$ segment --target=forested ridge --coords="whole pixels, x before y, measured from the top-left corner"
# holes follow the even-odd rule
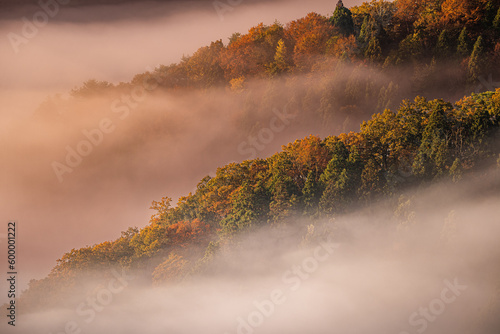
[[[485,168],[500,165],[499,144],[500,90],[493,91],[483,83],[488,77],[500,75],[500,3],[496,1],[473,0],[465,1],[446,0],[420,1],[400,0],[395,2],[375,1],[348,9],[339,4],[330,18],[314,13],[286,24],[258,25],[244,35],[234,34],[227,45],[220,41],[213,42],[180,62],[135,76],[130,83],[113,84],[92,80],[71,92],[74,100],[156,81],[162,89],[177,92],[225,87],[227,94],[250,94],[251,80],[284,80],[292,92],[293,106],[315,111],[329,121],[341,111],[356,119],[357,109],[373,115],[370,120],[362,123],[359,131],[321,138],[312,135],[283,146],[281,151],[267,158],[256,158],[218,168],[215,176],[202,178],[194,192],[182,197],[175,206],[168,196],[151,204],[155,212],[146,228],[128,228],[118,239],[70,251],[60,259],[47,278],[32,281],[20,300],[26,310],[59,305],[65,292],[81,283],[82,274],[101,277],[111,268],[140,271],[147,284],[171,284],[211,270],[211,260],[220,251],[230,252],[239,235],[263,226],[279,229],[289,224],[300,225],[305,237],[310,226],[325,220],[330,220],[387,198],[397,200],[404,191],[428,185],[436,181],[457,183],[471,175],[478,177]],[[295,93],[305,86],[295,82],[299,78],[324,73],[344,73],[305,92]],[[486,92],[469,94],[455,102],[424,98],[439,93],[446,97],[460,96],[478,89]],[[50,110],[61,101],[40,108],[49,121],[55,117]],[[375,82],[375,78],[383,74],[385,79]]]
[[[71,100],[67,101],[58,96],[49,97],[36,113],[51,122],[60,122],[67,110],[95,96],[121,97],[139,87],[151,94],[165,92],[179,96],[196,92],[210,97],[212,89],[225,89],[228,99],[237,97],[244,101],[238,106],[244,113],[238,121],[247,133],[252,131],[252,124],[259,121],[257,116],[275,108],[281,109],[286,103],[292,103],[307,116],[301,122],[311,119],[319,120],[322,135],[357,130],[360,123],[386,108],[396,110],[402,100],[423,96],[430,99],[442,98],[448,101],[455,101],[474,92],[492,91],[500,85],[500,3],[496,1],[475,0],[459,1],[428,0],[416,1],[403,0],[393,2],[380,0],[368,2],[349,9],[342,5],[336,7],[331,16],[325,16],[312,12],[301,18],[285,24],[277,22],[271,25],[259,24],[244,34],[235,33],[226,41],[218,40],[197,50],[194,54],[185,57],[178,63],[157,66],[134,76],[130,82],[112,83],[92,79],[71,91]],[[156,130],[165,131],[159,119],[154,126]]]
[[[161,65],[152,70],[135,76],[130,84],[141,84],[149,79],[161,77],[161,86],[170,89],[210,88],[219,85],[228,85],[235,90],[243,87],[244,82],[252,78],[264,78],[303,73],[320,72],[332,65],[339,59],[355,65],[374,66],[381,68],[388,74],[399,66],[407,65],[410,78],[406,78],[417,93],[427,92],[447,82],[446,90],[463,92],[464,84],[476,85],[480,76],[499,75],[500,45],[500,5],[499,1],[473,0],[460,1],[450,0],[403,0],[395,1],[374,0],[349,9],[339,4],[330,17],[311,12],[304,17],[285,24],[277,22],[271,25],[260,24],[250,29],[246,34],[234,33],[227,43],[218,40],[197,50],[193,55],[184,57],[178,64]],[[114,85],[93,81],[80,89],[78,93],[88,93],[101,89],[112,89]],[[441,65],[447,65],[447,69],[438,73]],[[400,78],[392,77],[396,85]],[[454,72],[451,78],[449,72]]]
[[[471,173],[478,174],[486,167],[500,164],[499,136],[500,106],[500,90],[468,96],[454,104],[440,100],[429,101],[419,97],[414,102],[404,101],[396,112],[386,110],[361,125],[361,131],[333,136],[322,139],[312,135],[284,146],[282,151],[266,159],[255,159],[227,165],[218,169],[214,177],[207,176],[200,181],[195,192],[179,199],[176,207],[171,205],[171,198],[165,197],[153,203],[151,208],[157,211],[144,229],[128,228],[118,239],[79,249],[73,249],[62,257],[47,278],[32,282],[23,299],[35,305],[42,301],[45,306],[60,303],[60,295],[49,291],[63,291],[82,279],[82,274],[94,273],[99,276],[113,267],[139,269],[146,280],[155,284],[173,283],[197,273],[210,270],[210,261],[221,247],[231,247],[232,240],[240,234],[262,226],[270,226],[278,229],[289,224],[303,224],[303,234],[307,235],[307,227],[369,205],[383,198],[397,198],[404,190],[429,184],[437,180],[457,182]]]

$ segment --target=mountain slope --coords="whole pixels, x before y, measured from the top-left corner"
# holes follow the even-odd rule
[[[21,299],[27,309],[59,305],[66,289],[82,283],[82,277],[100,277],[112,267],[138,271],[147,285],[178,281],[194,274],[210,270],[211,260],[221,247],[227,251],[238,237],[258,227],[271,226],[279,229],[288,226],[298,226],[304,234],[306,226],[354,212],[384,198],[396,198],[406,190],[427,185],[439,179],[457,183],[474,175],[479,176],[486,167],[500,163],[499,129],[500,113],[500,90],[467,97],[453,104],[440,100],[429,101],[418,97],[414,102],[404,101],[397,112],[385,111],[362,124],[360,132],[328,137],[322,140],[312,135],[284,146],[282,151],[266,159],[255,159],[227,165],[218,169],[215,176],[202,178],[195,192],[179,199],[177,206],[171,208],[171,199],[166,197],[151,206],[158,212],[151,217],[150,225],[140,230],[130,227],[119,239],[72,251],[63,256],[47,278],[32,283]]]

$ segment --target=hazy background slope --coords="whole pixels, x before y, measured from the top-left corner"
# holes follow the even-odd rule
[[[53,172],[50,162],[64,159],[67,145],[74,146],[82,139],[81,129],[91,129],[110,111],[110,100],[69,107],[68,114],[102,111],[99,115],[81,121],[75,120],[73,128],[39,125],[31,116],[47,96],[60,93],[64,99],[70,90],[90,78],[112,82],[129,81],[134,74],[143,72],[158,65],[179,61],[182,56],[192,53],[199,47],[219,39],[225,41],[234,31],[243,33],[260,21],[270,25],[276,19],[284,23],[313,11],[329,16],[336,5],[329,1],[311,1],[243,2],[221,17],[209,2],[139,2],[108,6],[61,6],[59,12],[15,53],[7,36],[11,33],[22,34],[24,16],[30,21],[41,8],[18,6],[4,1],[0,17],[0,121],[2,162],[0,196],[0,221],[19,220],[19,256],[20,288],[31,279],[45,276],[61,255],[72,248],[116,238],[119,231],[131,226],[145,226],[150,216],[149,203],[167,194],[173,197],[189,192],[201,177],[232,160],[244,160],[230,136],[230,109],[202,117],[184,114],[188,106],[181,100],[173,101],[186,117],[181,122],[185,127],[164,147],[154,141],[135,148],[118,147],[118,154],[99,161],[101,149],[112,144],[119,137],[131,137],[127,131],[134,121],[131,117],[121,124],[61,185]],[[271,154],[288,141],[310,134],[311,129],[286,129],[267,149]],[[226,136],[224,140],[212,138],[213,131]],[[347,7],[361,2],[345,1]],[[213,100],[213,110],[218,108],[217,101]]]

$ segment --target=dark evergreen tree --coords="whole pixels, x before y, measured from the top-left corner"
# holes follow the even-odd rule
[[[457,51],[458,55],[462,56],[463,57],[468,57],[470,54],[470,49],[471,41],[467,31],[466,27],[464,27],[461,32],[458,39]]]
[[[318,206],[319,200],[321,193],[320,185],[316,182],[316,178],[313,171],[309,171],[304,187],[302,190],[302,197],[304,208],[304,215],[309,216],[315,216],[318,212]]]
[[[296,209],[296,205],[298,201],[297,195],[295,193],[295,187],[292,179],[288,176],[280,175],[276,175],[272,186],[273,190],[272,200],[269,206],[270,210],[270,218],[271,222],[280,223],[284,222],[288,218],[292,216]]]
[[[488,1],[488,2],[485,7],[483,17],[483,23],[485,28],[490,28],[496,16],[498,11],[500,8],[497,8],[497,5],[494,4],[493,1]]]
[[[378,39],[375,35],[372,35],[370,39],[367,47],[365,51],[365,57],[371,61],[372,62],[376,62],[381,60],[382,56],[382,51],[380,43]]]
[[[319,203],[320,212],[327,214],[336,214],[344,212],[355,197],[358,189],[361,183],[361,176],[363,168],[359,154],[356,148],[353,148],[351,153],[347,148],[344,143],[338,141],[334,147],[332,158],[320,178],[320,181],[324,190]]]
[[[453,182],[457,182],[461,180],[462,176],[462,172],[461,163],[459,158],[456,158],[450,168],[449,172]]]
[[[428,178],[429,177],[437,176],[442,174],[449,159],[448,144],[448,125],[445,112],[450,106],[443,103],[438,103],[429,117],[428,123],[423,132],[420,148],[419,149],[413,165],[413,172],[418,175]]]
[[[492,24],[496,34],[500,34],[500,8],[499,8],[493,21]]]
[[[378,195],[381,194],[384,186],[384,180],[385,180],[381,166],[373,159],[369,159],[365,164],[361,174],[361,182],[360,187],[358,190],[358,194],[359,198],[365,200],[363,201],[369,202]]]
[[[445,28],[440,34],[436,45],[435,52],[437,57],[440,58],[448,58],[452,50],[451,41],[447,30]]]
[[[354,24],[351,11],[343,5],[342,0],[339,1],[335,10],[332,17],[331,16],[330,21],[333,26],[337,27],[341,33],[347,36],[354,34],[355,30],[354,29]]]
[[[371,35],[371,31],[369,22],[369,16],[365,16],[365,17],[362,24],[359,35],[358,36],[358,42],[362,45],[366,45],[368,42]]]
[[[230,213],[221,221],[220,225],[222,228],[222,234],[229,235],[237,231],[239,231],[261,221],[262,217],[261,212],[264,203],[259,203],[259,198],[246,180],[232,199],[232,207]]]
[[[483,73],[486,61],[485,60],[485,54],[482,36],[479,36],[475,44],[469,61],[468,68],[468,78],[469,82],[474,83],[478,81],[480,77]]]

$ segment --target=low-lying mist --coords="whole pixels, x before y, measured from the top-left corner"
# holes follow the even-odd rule
[[[21,282],[24,287],[31,278],[40,278],[55,264],[55,260],[68,250],[116,238],[120,232],[131,226],[144,226],[148,223],[150,203],[164,196],[177,198],[195,190],[196,185],[206,174],[214,175],[217,168],[228,163],[269,156],[280,150],[282,145],[312,134],[323,137],[359,130],[360,123],[371,118],[371,114],[386,107],[395,109],[402,97],[412,97],[410,87],[394,88],[391,78],[375,69],[343,65],[342,71],[333,63],[332,67],[309,75],[282,79],[247,80],[243,90],[233,90],[227,87],[213,88],[206,90],[165,90],[160,87],[149,90],[142,86],[124,85],[93,91],[87,86],[64,95],[49,95],[31,116],[5,118],[1,137],[3,164],[1,170],[2,189],[0,195],[2,205],[1,218],[5,221],[13,218],[19,222],[23,237],[20,241],[20,254],[25,260],[19,263],[25,274]],[[371,87],[373,97],[355,101],[344,89],[350,81],[358,87]]]
[[[225,87],[187,91],[156,89],[146,92],[121,82],[160,64],[169,64],[215,40],[226,42],[233,32],[244,32],[259,23],[287,22],[313,11],[330,16],[336,4],[323,1],[296,1],[248,2],[227,1],[232,6],[221,16],[209,2],[190,2],[185,9],[181,2],[145,5],[67,7],[15,50],[7,38],[1,39],[0,70],[0,221],[18,221],[19,291],[25,288],[31,279],[44,277],[62,255],[72,249],[114,239],[130,226],[144,227],[149,221],[151,201],[167,196],[175,199],[195,190],[198,181],[229,162],[271,156],[285,144],[312,134],[323,137],[358,130],[360,123],[385,108],[396,108],[402,99],[419,95],[418,87],[393,84],[393,78],[411,78],[417,74],[406,68],[391,74],[364,64],[353,66],[346,63],[341,72],[335,59],[309,74],[288,79],[247,79],[242,90]],[[494,239],[498,232],[497,210],[498,192],[480,197],[482,185],[470,184],[451,193],[447,185],[424,190],[409,201],[419,208],[412,209],[402,201],[402,213],[394,216],[392,205],[385,203],[334,221],[306,222],[285,228],[260,230],[239,240],[239,247],[220,252],[211,264],[211,270],[181,283],[151,288],[140,279],[142,273],[111,273],[108,281],[87,283],[94,288],[79,292],[67,291],[67,303],[73,307],[28,314],[19,317],[18,333],[57,333],[156,332],[192,333],[199,330],[217,333],[381,332],[486,332],[499,303],[492,297],[498,290],[498,274],[492,266],[499,258]],[[462,96],[450,91],[454,67],[441,64],[430,73],[444,78],[428,98],[441,97],[453,101]],[[30,17],[39,10],[36,6],[29,12],[14,10],[0,16],[0,34],[23,32],[23,15]],[[113,82],[115,87],[97,92],[69,92],[91,78]],[[458,280],[457,294],[440,292]],[[429,316],[422,315],[420,307],[433,308]],[[368,104],[355,98],[366,93]],[[339,87],[352,87],[351,95]],[[347,7],[362,1],[345,1]],[[422,80],[433,81],[431,76],[422,76]],[[4,233],[0,230],[0,241],[3,246]],[[454,201],[445,199],[452,193]]]
[[[43,311],[22,316],[19,329],[22,333],[58,333],[62,332],[101,333],[117,332],[124,333],[192,333],[201,331],[211,333],[329,333],[333,332],[346,333],[492,333],[498,331],[499,290],[499,270],[494,264],[499,261],[500,253],[497,246],[500,229],[498,210],[500,176],[497,168],[481,178],[472,177],[460,185],[444,183],[426,187],[395,200],[380,202],[360,211],[329,221],[300,221],[292,225],[258,229],[234,240],[226,249],[222,248],[210,263],[209,270],[180,282],[150,288],[140,280],[142,272],[122,273],[116,271],[98,285],[86,291],[67,292],[67,298],[74,307]]]
[[[142,85],[118,86],[95,91],[80,89],[64,95],[49,95],[32,115],[4,118],[2,136],[2,156],[5,162],[1,168],[2,189],[0,195],[4,209],[1,214],[3,220],[15,219],[19,222],[22,233],[20,252],[26,260],[19,264],[25,268],[24,286],[30,278],[38,278],[55,264],[55,260],[68,250],[116,238],[119,232],[131,226],[144,226],[148,223],[150,203],[166,195],[175,198],[188,194],[206,174],[214,175],[217,168],[231,162],[270,156],[281,149],[282,145],[311,134],[325,136],[358,130],[361,122],[370,118],[373,108],[342,108],[343,98],[332,99],[321,113],[318,104],[324,91],[345,85],[346,77],[342,74],[337,75],[331,70],[291,80],[248,80],[243,91],[223,87],[206,90],[189,90],[170,91],[160,88],[146,90]],[[376,91],[389,84],[388,78],[370,70],[353,69],[347,66],[347,73],[357,71],[360,81],[369,77]]]
[[[69,98],[68,92],[89,79],[105,80],[117,84],[158,65],[179,62],[182,56],[221,38],[225,44],[234,32],[244,32],[260,22],[271,25],[276,19],[284,23],[314,10],[329,16],[335,5],[321,1],[306,2],[290,1],[286,7],[283,1],[261,1],[233,2],[222,12],[218,12],[211,1],[124,2],[119,5],[99,5],[89,2],[43,1],[51,4],[49,15],[37,2],[2,1],[0,17],[0,63],[4,64],[0,70],[0,150],[3,162],[0,171],[0,217],[2,221],[18,220],[22,236],[19,251],[22,259],[19,265],[23,272],[19,286],[25,287],[30,279],[43,277],[62,254],[71,249],[113,238],[129,226],[144,226],[148,223],[150,202],[168,193],[172,198],[184,195],[194,188],[200,178],[232,160],[241,161],[251,153],[238,154],[238,143],[233,136],[238,130],[229,128],[241,116],[220,97],[207,101],[207,95],[199,100],[193,95],[179,97],[176,91],[162,97],[149,98],[124,121],[111,111],[111,102],[120,96],[103,96],[65,105],[60,122],[49,117],[42,120],[36,111],[42,103],[50,113],[51,103],[44,103],[48,96],[60,96],[62,100]],[[95,129],[109,113],[115,127],[72,172],[64,174],[64,182],[60,183],[53,170],[51,162],[65,160],[68,146],[74,148],[84,138],[82,131]],[[311,128],[300,130],[298,122],[292,132],[288,127],[257,153],[263,156],[277,150],[282,144],[317,131]],[[162,126],[162,135],[148,136],[147,132],[158,125]],[[268,127],[270,117],[265,116],[263,126]],[[157,105],[156,109],[146,112],[148,105]],[[168,119],[169,126],[159,122],[161,118]],[[345,2],[353,6],[361,1]],[[206,102],[211,107],[202,111]],[[18,35],[13,41],[9,33]],[[251,123],[258,130],[260,125]]]

